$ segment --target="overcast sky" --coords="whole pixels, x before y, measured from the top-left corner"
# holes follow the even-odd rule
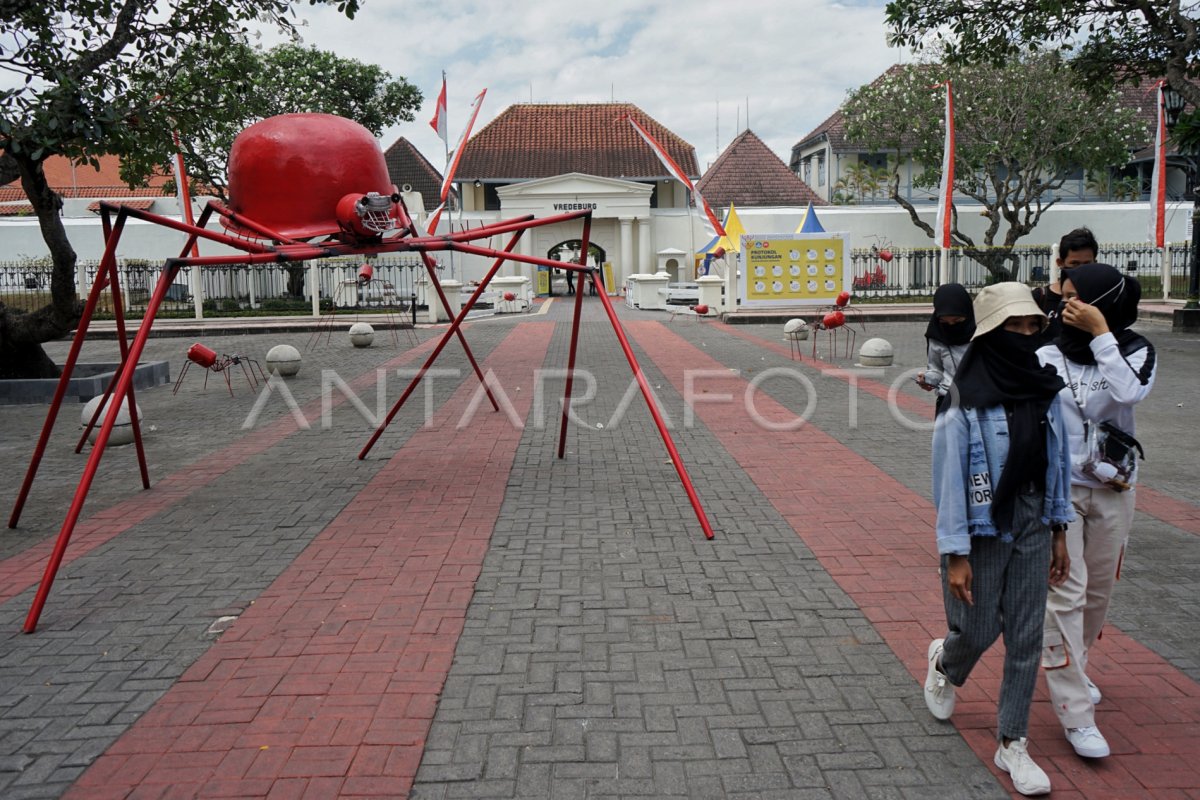
[[[510,105],[523,102],[631,102],[695,146],[702,171],[747,124],[786,162],[792,145],[835,110],[849,89],[873,80],[891,64],[912,57],[885,44],[884,0],[606,0],[589,5],[560,0],[445,0],[435,3],[400,0],[368,0],[353,22],[330,10],[296,3],[305,43],[380,66],[418,86],[426,100],[415,121],[388,129],[381,138],[385,148],[401,135],[413,142],[439,170],[444,162],[443,146],[428,124],[444,70],[448,78],[451,147],[462,131],[470,102],[482,88],[488,90],[476,131]]]

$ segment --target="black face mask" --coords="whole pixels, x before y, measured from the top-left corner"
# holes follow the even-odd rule
[[[1034,353],[1043,343],[1038,335],[1029,335],[1001,329],[998,333],[1005,347],[1024,353]]]

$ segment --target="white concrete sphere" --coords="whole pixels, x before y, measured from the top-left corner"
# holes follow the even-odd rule
[[[296,375],[300,369],[302,361],[301,353],[293,346],[285,344],[273,346],[266,355],[267,368],[269,372],[278,374],[283,377],[290,377]]]
[[[126,397],[118,414],[108,442],[111,446],[120,446],[134,442],[132,423],[129,412],[129,398]],[[100,394],[86,403],[81,412],[81,427],[86,428],[104,397]],[[108,412],[110,399],[104,403],[103,408],[88,436],[90,442],[94,444]],[[138,420],[142,420],[140,406],[135,406]]]
[[[350,339],[354,347],[359,348],[363,348],[370,347],[373,341],[374,333],[373,327],[369,324],[365,322],[357,322],[350,327],[349,332]]]
[[[894,354],[892,344],[883,338],[873,338],[866,341],[861,347],[859,353],[859,363],[863,366],[889,366],[893,364]]]
[[[802,319],[798,318],[794,318],[785,323],[784,332],[786,338],[794,340],[806,340],[809,335],[809,329],[807,323]]]

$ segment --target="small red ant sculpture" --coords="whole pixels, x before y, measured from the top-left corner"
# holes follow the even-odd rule
[[[231,396],[234,396],[230,377],[231,367],[240,366],[252,390],[257,388],[259,375],[265,383],[266,377],[257,361],[249,356],[218,354],[211,349],[199,343],[195,343],[187,350],[187,358],[173,388],[173,395],[177,394],[190,367],[193,363],[205,370],[204,388],[206,389],[209,373],[221,374],[224,378]],[[258,376],[254,375],[257,369]]]

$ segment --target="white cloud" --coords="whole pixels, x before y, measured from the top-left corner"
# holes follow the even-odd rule
[[[296,5],[306,43],[380,66],[420,87],[426,100],[415,121],[388,129],[382,138],[385,147],[403,135],[440,167],[442,145],[428,125],[443,69],[448,73],[451,144],[462,129],[470,101],[484,86],[489,90],[476,130],[513,103],[629,101],[695,146],[702,169],[745,127],[748,107],[751,128],[786,162],[791,146],[837,109],[847,90],[872,80],[903,55],[886,47],[883,2],[729,0],[608,0],[590,7],[553,0],[447,0],[433,5],[367,0],[355,20],[346,20],[331,9]]]

